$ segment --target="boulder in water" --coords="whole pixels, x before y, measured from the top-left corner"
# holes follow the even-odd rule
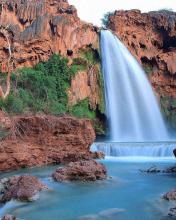
[[[145,170],[140,170],[140,172],[151,173],[157,173],[161,172],[161,170],[155,166],[150,167],[149,169]]]
[[[6,215],[1,219],[4,220],[19,220],[17,218],[11,215],[8,214]]]
[[[176,189],[175,189],[171,191],[166,193],[163,197],[165,200],[170,200],[168,201],[172,200],[176,200]]]
[[[59,182],[66,181],[93,181],[106,179],[107,175],[107,173],[106,169],[104,165],[93,160],[81,160],[83,161],[73,162],[69,163],[66,167],[59,168],[54,172],[52,176],[53,176],[54,180]]]
[[[176,207],[172,208],[170,208],[168,215],[175,218],[174,219],[176,218]]]
[[[36,200],[38,197],[39,190],[40,191],[48,188],[47,187],[47,186],[40,182],[36,177],[28,175],[24,175],[22,176],[14,176],[10,178],[7,178],[0,180],[1,184],[1,195],[0,202],[4,203],[9,201],[12,199],[14,199],[22,201],[28,201],[28,202]]]
[[[164,173],[176,173],[176,166],[172,166],[174,167],[170,167],[162,171]]]

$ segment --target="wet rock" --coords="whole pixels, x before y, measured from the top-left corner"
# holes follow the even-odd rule
[[[92,152],[92,159],[104,159],[105,158],[105,154],[102,152]]]
[[[173,153],[176,158],[176,149],[175,150],[174,148]]]
[[[19,220],[17,218],[11,215],[8,214],[3,217],[2,218],[1,220]]]
[[[163,170],[162,172],[165,173],[176,173],[176,166],[172,166],[174,167],[170,167],[168,168]]]
[[[79,219],[77,220],[97,220],[98,219],[98,215],[87,215],[79,217]]]
[[[168,216],[173,217],[174,217],[175,220],[176,216],[176,207],[172,208],[170,208],[168,215]]]
[[[176,200],[176,189],[173,190],[167,193],[163,196],[164,199],[169,201],[174,200]]]
[[[0,202],[4,203],[9,201],[12,199],[14,199],[22,201],[29,201],[27,202],[36,201],[34,200],[38,199],[38,195],[39,191],[46,189],[47,189],[47,186],[40,182],[36,177],[28,175],[24,175],[22,176],[15,176],[8,178],[2,179],[0,182],[1,185],[3,185],[1,192],[2,196],[1,197]]]
[[[149,173],[176,173],[176,166],[165,168],[167,169],[161,169],[156,166],[151,166],[153,167],[148,168],[150,169],[142,170],[140,168],[140,172]]]
[[[83,216],[79,217],[79,220],[92,220],[107,219],[112,219],[113,216],[113,219],[118,219],[118,216],[120,213],[125,211],[124,209],[116,208],[112,208],[110,209],[104,210],[96,214],[88,215]]]
[[[69,163],[66,167],[60,168],[59,168],[54,172],[52,176],[53,176],[54,180],[59,182],[66,181],[93,181],[106,179],[107,175],[107,173],[106,169],[104,165],[93,160],[81,160],[83,161],[73,162]]]
[[[126,211],[124,209],[114,208],[110,209],[108,209],[100,212],[99,215],[101,217],[106,218],[114,216],[120,213]]]
[[[149,169],[145,170],[140,170],[140,172],[151,173],[157,173],[161,172],[161,170],[155,166],[150,167]]]

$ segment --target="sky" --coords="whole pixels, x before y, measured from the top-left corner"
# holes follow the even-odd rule
[[[123,10],[134,9],[139,9],[143,12],[145,12],[162,9],[171,9],[176,12],[176,0],[68,0],[70,4],[74,5],[77,8],[79,17],[83,20],[89,22],[93,23],[93,24],[101,26],[101,19],[105,13],[111,11],[125,9]]]

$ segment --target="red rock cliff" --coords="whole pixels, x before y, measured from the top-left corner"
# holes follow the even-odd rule
[[[13,62],[13,66],[14,68],[26,66],[32,66],[41,61],[47,60],[54,53],[60,53],[63,55],[73,55],[77,52],[79,48],[83,48],[89,45],[93,47],[98,47],[98,36],[96,31],[96,27],[82,21],[78,18],[76,10],[74,6],[68,4],[67,0],[5,0],[7,1],[0,0],[1,10],[0,16],[1,20],[1,27],[5,28],[8,32],[9,41],[11,46]],[[2,33],[0,36],[0,62],[2,71],[6,71],[8,52],[8,44],[5,37]]]
[[[175,81],[176,73],[176,12],[162,11],[156,12],[142,13],[138,10],[131,10],[129,11],[115,11],[115,13],[109,17],[109,22],[108,27],[116,33],[117,35],[125,44],[132,53],[143,65],[148,73],[153,86],[160,97],[165,96],[170,96],[176,99],[176,79]]]

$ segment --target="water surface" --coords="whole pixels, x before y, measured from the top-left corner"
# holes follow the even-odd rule
[[[40,198],[37,202],[29,203],[11,202],[0,208],[0,214],[9,213],[14,215],[22,219],[31,220],[80,220],[92,219],[101,220],[135,220],[139,219],[148,220],[163,220],[168,219],[167,214],[170,207],[174,206],[174,203],[165,201],[162,198],[162,194],[176,187],[176,176],[173,174],[147,174],[139,172],[139,169],[146,169],[153,165],[156,165],[162,168],[166,168],[175,164],[175,160],[171,159],[159,160],[155,159],[151,160],[146,159],[140,160],[135,159],[135,161],[127,158],[112,158],[102,161],[107,167],[109,176],[108,180],[103,181],[99,181],[95,183],[55,183],[50,178],[51,174],[56,167],[47,167],[23,170],[11,173],[1,174],[1,177],[16,174],[29,173],[38,177],[49,186],[51,190],[40,193]]]

